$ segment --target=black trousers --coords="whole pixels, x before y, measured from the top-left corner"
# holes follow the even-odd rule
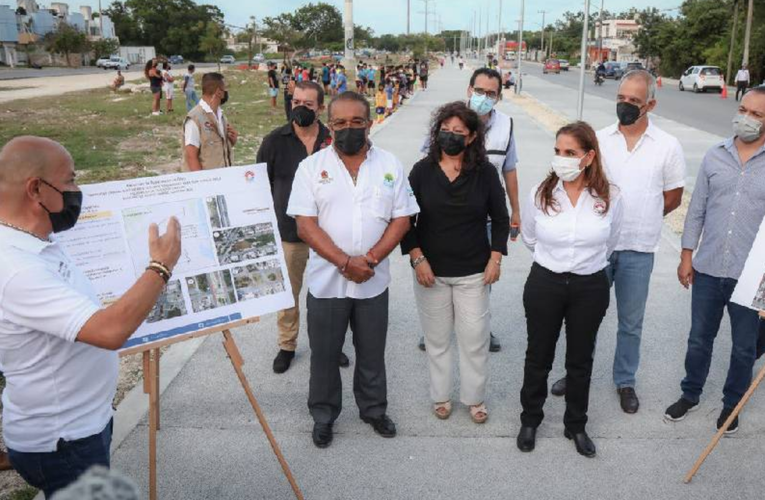
[[[284,95],[284,107],[286,118],[289,122],[291,120],[292,102],[292,95],[285,92],[283,95]]]
[[[523,298],[527,321],[528,340],[521,397],[522,410],[521,419],[522,425],[537,428],[544,418],[543,408],[548,392],[548,376],[554,360],[556,346],[563,322],[565,321],[567,345],[565,365],[566,369],[566,409],[563,422],[569,431],[576,433],[584,431],[586,425],[591,377],[597,332],[609,305],[610,295],[609,285],[605,271],[586,276],[567,273],[560,274],[554,273],[535,263],[526,282]]]
[[[315,422],[330,424],[336,420],[342,410],[342,382],[338,363],[348,327],[352,329],[356,358],[354,373],[353,389],[360,417],[378,418],[387,412],[387,386],[385,361],[384,357],[388,324],[388,290],[377,296],[369,299],[317,299],[309,293],[307,299],[307,324],[311,356],[308,407]]]
[[[736,91],[735,100],[738,101],[739,99],[739,95],[740,93],[743,98],[743,96],[747,91],[748,86],[748,82],[744,81],[737,81],[736,84],[737,89]]]

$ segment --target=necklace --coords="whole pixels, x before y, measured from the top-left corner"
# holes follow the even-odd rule
[[[19,227],[4,221],[0,220],[0,225],[22,232],[34,237],[35,238],[46,243],[50,243],[50,240],[41,238],[37,235],[31,232]]]

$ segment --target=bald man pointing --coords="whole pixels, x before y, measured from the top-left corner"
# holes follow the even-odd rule
[[[118,374],[118,360],[116,352],[146,318],[163,290],[180,255],[180,228],[177,220],[171,217],[166,234],[160,237],[155,224],[149,230],[150,263],[138,280],[120,299],[108,307],[102,308],[90,282],[73,264],[51,234],[71,229],[76,223],[81,209],[82,194],[76,184],[73,159],[63,146],[51,140],[37,137],[17,137],[0,149],[0,367],[6,378],[7,385],[3,394],[3,434],[12,466],[29,484],[42,490],[47,498],[71,483],[93,465],[109,466],[109,451],[112,429],[112,405]]]

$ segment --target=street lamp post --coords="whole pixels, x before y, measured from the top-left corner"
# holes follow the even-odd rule
[[[577,109],[577,119],[581,121],[583,114],[585,79],[585,70],[587,58],[587,48],[589,29],[590,0],[585,0],[584,19],[582,34],[580,67],[579,90]]]
[[[517,57],[518,64],[517,69],[518,76],[515,87],[515,93],[520,94],[522,87],[523,76],[522,72],[523,38],[524,14],[525,6],[525,0],[521,0],[521,12],[519,24],[518,46]]]
[[[353,13],[353,0],[345,0],[344,32],[345,38],[344,65],[349,67],[353,65],[353,60],[355,56],[354,51],[354,36]]]

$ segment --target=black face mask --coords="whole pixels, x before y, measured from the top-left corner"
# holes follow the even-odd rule
[[[347,128],[345,129],[334,131],[334,143],[336,148],[342,153],[346,155],[355,155],[364,147],[367,141],[366,136],[366,128]]]
[[[315,111],[305,106],[300,105],[293,108],[291,114],[291,121],[300,127],[307,127],[313,124],[316,118],[316,114]]]
[[[38,202],[48,213],[50,221],[52,225],[53,232],[57,233],[68,230],[74,227],[79,217],[81,210],[83,195],[81,191],[61,191],[43,179],[39,180],[62,195],[63,203],[63,209],[59,212],[52,212],[41,203]]]
[[[450,156],[456,156],[465,150],[467,146],[466,143],[466,136],[446,131],[439,131],[437,139],[439,145],[444,153]]]
[[[617,116],[619,121],[621,125],[626,126],[634,124],[641,116],[641,111],[640,107],[631,103],[625,102],[619,102],[617,105]]]
[[[225,104],[228,101],[229,97],[229,92],[225,90],[224,95],[220,102],[221,105]]]

